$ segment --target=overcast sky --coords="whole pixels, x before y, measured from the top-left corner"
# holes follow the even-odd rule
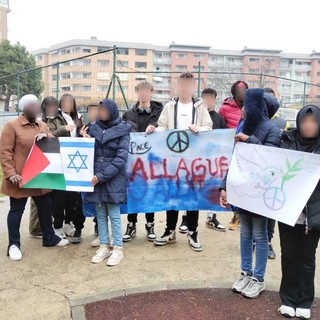
[[[146,42],[154,44],[168,45],[172,42],[203,45],[209,45],[217,49],[241,49],[245,46],[257,48],[280,49],[286,52],[311,53],[312,49],[320,51],[319,31],[320,27],[320,0],[314,0],[295,1],[275,0],[261,1],[257,0],[165,0],[161,1],[149,0],[55,0],[10,0],[11,11],[9,15],[9,39],[13,42],[21,41],[30,51],[75,38],[88,39],[92,36],[97,36],[99,40],[139,42]]]

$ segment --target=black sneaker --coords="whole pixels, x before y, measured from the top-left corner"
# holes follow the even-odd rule
[[[152,242],[156,239],[156,235],[154,231],[154,223],[147,223],[145,226],[147,233],[147,239]]]
[[[268,257],[268,259],[274,259],[276,258],[276,254],[273,248],[272,244],[269,244]]]
[[[225,227],[217,220],[216,215],[213,215],[213,217],[208,216],[206,222],[206,227],[211,228],[218,231],[222,232],[226,232],[226,227]]]
[[[73,244],[77,244],[81,243],[82,239],[82,234],[81,230],[76,230],[73,235],[71,239],[71,243]]]
[[[171,231],[167,229],[166,229],[164,233],[160,238],[156,238],[154,241],[154,244],[158,246],[164,246],[168,244],[170,244],[176,242],[176,231]]]
[[[180,226],[179,228],[179,232],[183,234],[187,233],[188,229],[187,224],[187,216],[185,215],[182,216],[182,221]]]
[[[194,251],[202,251],[202,246],[199,240],[198,236],[198,232],[196,231],[192,232],[188,232],[188,240],[191,247]]]
[[[131,222],[130,221],[127,225],[127,229],[125,234],[123,236],[123,242],[128,242],[132,240],[136,235],[136,228],[135,224],[134,224]]]

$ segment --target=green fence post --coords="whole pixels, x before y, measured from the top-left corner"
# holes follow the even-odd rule
[[[112,93],[112,97],[113,101],[115,101],[115,97],[116,83],[116,58],[117,60],[116,55],[117,55],[116,50],[116,45],[114,45],[113,56],[113,74],[112,78],[113,84],[112,91],[113,89]]]
[[[16,76],[17,86],[17,91],[16,93],[17,97],[17,101],[19,104],[20,94],[20,73],[18,72]],[[18,105],[17,108],[18,114],[19,116],[20,111]]]
[[[303,103],[302,107],[305,105],[306,101],[306,82],[304,82],[303,98]]]
[[[198,98],[200,97],[201,79],[201,63],[199,60],[198,65],[198,88],[197,90]]]
[[[61,63],[57,62],[56,67],[56,99],[59,99],[59,72],[60,64]]]
[[[263,76],[262,72],[260,72],[259,79],[259,87],[262,88],[263,88]]]

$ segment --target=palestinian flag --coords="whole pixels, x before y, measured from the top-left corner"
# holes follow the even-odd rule
[[[74,138],[45,138],[34,143],[27,160],[22,171],[22,179],[21,188],[55,189],[73,191],[81,191],[92,192],[91,180],[93,175],[94,139]]]

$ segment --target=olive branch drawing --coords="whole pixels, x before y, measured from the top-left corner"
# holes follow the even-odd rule
[[[298,173],[298,172],[302,170],[302,169],[300,166],[303,160],[302,159],[298,160],[292,165],[290,163],[288,159],[286,159],[286,171],[283,171],[282,167],[281,169],[282,181],[281,186],[281,190],[283,190],[285,183],[294,178]]]

